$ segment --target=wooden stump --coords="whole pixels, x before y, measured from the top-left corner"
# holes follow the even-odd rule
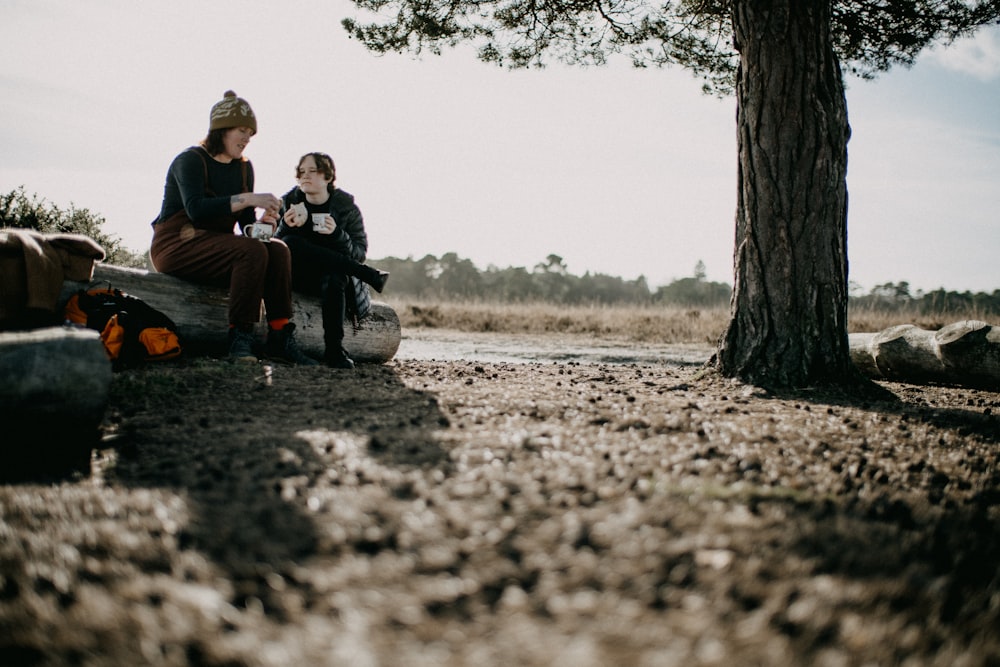
[[[221,353],[227,349],[227,308],[228,294],[226,289],[195,284],[165,274],[104,264],[95,266],[94,279],[90,284],[68,282],[63,285],[62,304],[76,290],[93,286],[111,286],[139,298],[171,318],[177,326],[182,345],[188,350],[204,350]],[[396,355],[401,339],[401,329],[398,316],[390,306],[373,300],[371,312],[356,330],[349,321],[345,326],[344,347],[355,361],[384,364]],[[324,348],[321,306],[318,298],[295,293],[293,299],[296,337],[303,350],[317,358],[323,354]],[[262,340],[266,333],[266,324],[262,321],[257,328],[256,334]]]

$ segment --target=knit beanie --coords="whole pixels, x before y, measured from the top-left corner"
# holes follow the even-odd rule
[[[222,100],[213,105],[211,110],[209,131],[237,127],[248,127],[257,133],[257,123],[255,115],[247,101],[238,97],[234,91],[227,89]]]

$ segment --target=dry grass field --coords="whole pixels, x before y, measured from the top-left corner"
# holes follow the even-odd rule
[[[569,306],[540,303],[514,304],[479,302],[437,302],[388,299],[389,303],[399,315],[403,328],[437,328],[468,332],[548,334],[585,334],[597,337],[658,344],[691,343],[717,343],[729,320],[729,307],[689,308],[675,306]],[[953,322],[968,319],[982,320],[997,325],[996,318],[975,311],[920,313],[916,309],[898,310],[861,308],[849,310],[849,332],[876,332],[898,324],[913,324],[924,329],[935,330]]]

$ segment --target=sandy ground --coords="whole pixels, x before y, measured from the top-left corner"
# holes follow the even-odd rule
[[[276,366],[237,367],[204,358],[116,375],[101,448],[95,451],[88,473],[58,481],[0,484],[0,665],[251,665],[450,666],[897,665],[986,666],[1000,663],[1000,394],[979,390],[884,383],[882,399],[816,391],[779,395],[717,379],[692,364],[474,361],[401,358],[383,366],[361,366],[354,372]]]

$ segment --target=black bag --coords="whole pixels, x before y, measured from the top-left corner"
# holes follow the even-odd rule
[[[168,317],[140,299],[109,287],[105,289],[101,288],[87,290],[81,289],[68,300],[65,309],[65,316],[68,321],[100,332],[106,351],[116,370],[138,366],[146,362],[167,360],[180,357],[182,350],[174,322]]]

